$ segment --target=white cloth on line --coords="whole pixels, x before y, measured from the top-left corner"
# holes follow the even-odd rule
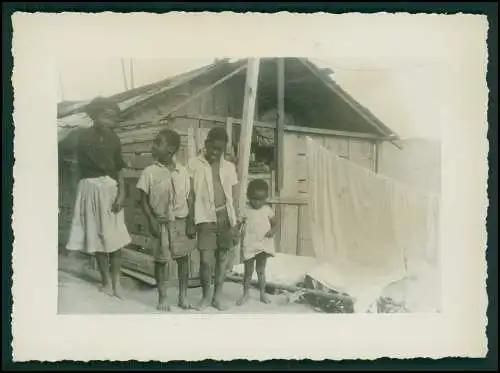
[[[102,177],[83,179],[79,181],[70,235],[66,249],[73,251],[82,251],[91,254],[98,252],[111,253],[127,245],[132,241],[125,224],[123,208],[119,213],[114,213],[111,209],[114,201],[117,195],[117,182],[109,176]]]
[[[408,263],[413,264],[427,261],[432,257],[436,258],[436,247],[437,199],[424,193],[420,193],[402,184],[380,176],[366,169],[340,157],[308,138],[307,143],[307,163],[309,186],[308,198],[313,247],[316,258],[325,264],[310,271],[309,276],[335,290],[347,293],[355,299],[354,307],[356,312],[363,312],[377,299],[384,288],[391,283],[402,279],[408,275]]]

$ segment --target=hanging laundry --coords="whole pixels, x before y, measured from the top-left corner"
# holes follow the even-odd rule
[[[355,298],[354,308],[356,312],[364,312],[376,301],[385,287],[404,278],[409,275],[409,267],[415,271],[422,266],[418,263],[426,263],[436,258],[438,201],[435,197],[415,191],[402,184],[376,174],[371,171],[339,157],[308,137],[307,142],[307,156],[309,184],[308,198],[313,247],[315,255],[323,264],[310,271],[308,275],[329,288],[349,294]]]

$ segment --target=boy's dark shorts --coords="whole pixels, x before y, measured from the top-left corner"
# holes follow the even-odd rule
[[[189,255],[194,250],[196,243],[196,239],[189,239],[186,235],[186,219],[177,219],[172,222],[172,233],[173,235],[172,240],[174,244],[173,250],[170,248],[168,231],[166,225],[162,225],[160,228],[160,237],[157,248],[154,253],[154,261],[160,263],[166,263],[171,259],[175,260]]]
[[[217,213],[217,223],[201,223],[197,225],[198,250],[205,251],[221,249],[231,249],[235,244],[236,237],[234,237],[228,217],[227,210],[223,210]]]

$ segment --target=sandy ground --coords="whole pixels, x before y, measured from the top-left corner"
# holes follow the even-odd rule
[[[124,275],[121,277],[126,297],[123,301],[105,294],[98,291],[98,284],[99,276],[97,271],[89,269],[86,262],[68,257],[60,257],[59,262],[59,279],[58,310],[59,314],[135,314],[160,313],[156,309],[157,293],[155,288],[144,284]],[[286,295],[270,295],[272,304],[263,304],[258,299],[258,292],[253,288],[250,302],[238,308],[235,304],[242,292],[241,285],[235,283],[227,282],[224,289],[224,300],[230,308],[223,313],[240,314],[249,313],[253,314],[266,313],[311,313],[316,312],[312,307],[303,304],[289,303]],[[191,310],[185,311],[173,306],[171,313],[221,313],[212,307],[202,312]],[[195,303],[201,298],[201,288],[191,288],[188,294],[189,301]],[[177,290],[173,288],[168,290],[171,303],[175,305],[177,297]]]

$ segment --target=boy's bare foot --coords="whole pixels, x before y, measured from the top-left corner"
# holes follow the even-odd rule
[[[249,294],[245,294],[236,302],[237,306],[241,306],[245,304],[249,301]]]
[[[260,300],[262,303],[269,304],[271,303],[271,300],[267,294],[261,294],[260,296]]]
[[[164,312],[170,312],[171,310],[171,308],[169,304],[168,303],[166,298],[162,298],[158,300],[157,310]]]
[[[112,294],[113,296],[113,290],[111,284],[101,284],[99,287],[99,291],[111,296]]]
[[[194,307],[187,301],[182,299],[182,300],[180,299],[178,303],[178,307],[184,310],[192,309]]]
[[[214,299],[212,302],[212,307],[218,310],[219,311],[224,311],[228,309],[228,307],[222,303],[219,299]]]
[[[202,311],[208,308],[210,304],[210,301],[211,300],[203,298],[198,304],[194,306],[195,309],[199,311]]]

